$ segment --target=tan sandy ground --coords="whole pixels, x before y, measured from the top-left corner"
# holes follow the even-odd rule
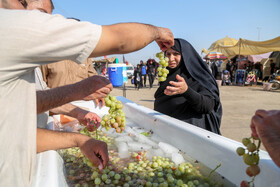
[[[239,86],[221,86],[220,89],[220,96],[223,108],[223,114],[221,127],[221,131],[222,135],[229,138],[240,142],[243,137],[249,137],[251,133],[249,127],[251,119],[254,113],[258,109],[264,109],[269,110],[276,109],[280,109],[280,90],[276,91],[263,91],[263,86],[247,86],[243,87]],[[135,90],[134,85],[131,85],[130,80],[128,84],[127,82],[126,98],[136,103],[152,109],[154,104],[154,93],[158,87],[156,81],[152,89],[147,88],[143,88],[139,90]],[[119,96],[123,96],[123,88],[114,88],[111,95]],[[148,86],[148,80],[147,83]]]

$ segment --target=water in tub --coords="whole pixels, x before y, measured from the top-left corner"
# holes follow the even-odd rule
[[[104,129],[98,131],[98,139],[104,141],[108,144],[110,159],[108,167],[101,172],[91,164],[89,160],[85,158],[78,148],[73,148],[62,151],[65,163],[67,183],[71,186],[77,187],[96,186],[189,186],[201,187],[212,186],[235,186],[217,173],[213,173],[209,178],[208,174],[212,171],[201,163],[183,153],[177,148],[167,143],[160,140],[160,137],[154,134],[148,129],[140,128],[129,122],[128,119],[126,129],[123,133],[116,133],[114,129],[107,131]],[[95,139],[96,137],[95,133],[91,134]]]

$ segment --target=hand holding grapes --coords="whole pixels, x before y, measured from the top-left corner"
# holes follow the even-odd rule
[[[178,82],[172,81],[168,82],[173,86],[167,86],[165,90],[164,91],[165,94],[170,96],[173,95],[182,94],[186,92],[188,88],[188,86],[184,79],[184,78],[179,75],[176,75],[176,80],[177,78]]]
[[[85,113],[81,113],[79,114],[77,120],[78,118],[78,121],[87,127],[89,131],[93,131],[98,129],[97,128],[100,126],[101,118],[96,114],[91,112],[87,112]]]
[[[155,40],[159,46],[162,51],[166,51],[168,47],[169,48],[172,47],[174,44],[174,38],[173,34],[170,30],[170,29],[159,27],[157,29],[157,36],[158,36],[156,40]]]
[[[77,137],[79,137],[76,141],[78,146],[84,155],[96,166],[101,170],[106,166],[109,160],[107,145],[107,144],[101,141],[96,140],[89,137],[85,135],[80,135]]]
[[[280,167],[280,110],[272,110],[268,111],[262,110],[257,110],[255,114],[252,118],[251,123],[252,136],[260,138],[264,146],[275,163],[277,165]]]

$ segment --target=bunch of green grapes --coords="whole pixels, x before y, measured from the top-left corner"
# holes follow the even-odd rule
[[[249,187],[251,183],[253,187],[254,185],[254,180],[257,174],[258,175],[260,173],[260,169],[258,165],[259,161],[259,150],[261,143],[261,142],[259,139],[252,137],[248,138],[243,138],[242,141],[243,145],[246,146],[246,149],[242,147],[238,147],[236,151],[239,156],[243,156],[243,159],[244,163],[248,165],[248,168],[246,169],[246,173],[249,177],[253,177],[251,181],[242,181],[241,183],[241,187]],[[255,141],[258,141],[258,147],[255,143]]]
[[[164,53],[162,52],[159,53],[158,54],[157,52],[156,57],[158,57],[160,61],[159,60],[160,68],[159,66],[157,70],[158,72],[159,80],[160,82],[164,82],[165,81],[167,76],[169,72],[170,71],[165,68],[168,66],[168,61],[169,61],[168,57],[164,57]]]
[[[125,114],[122,109],[123,107],[121,101],[118,101],[115,96],[111,96],[110,93],[105,99],[105,103],[107,107],[110,107],[109,112],[109,114],[103,116],[101,123],[101,124],[107,131],[112,128],[114,128],[115,129],[117,133],[121,133],[125,130],[126,122]]]

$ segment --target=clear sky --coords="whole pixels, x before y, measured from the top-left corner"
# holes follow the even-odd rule
[[[60,14],[66,17],[74,17],[84,21],[88,21],[97,24],[104,25],[108,25],[121,22],[135,22],[146,23],[158,26],[170,28],[174,34],[175,37],[182,38],[190,42],[200,55],[202,48],[208,48],[213,42],[226,36],[237,39],[242,38],[250,40],[259,41],[268,40],[280,36],[280,0],[171,0],[143,0],[139,1],[133,0],[64,0],[53,0],[55,8],[54,14]],[[154,42],[143,49],[136,52],[125,55],[125,59],[132,64],[137,64],[141,60],[145,61],[149,58],[155,58],[155,54],[160,51],[156,43]],[[122,61],[122,55],[111,55],[117,57]]]

